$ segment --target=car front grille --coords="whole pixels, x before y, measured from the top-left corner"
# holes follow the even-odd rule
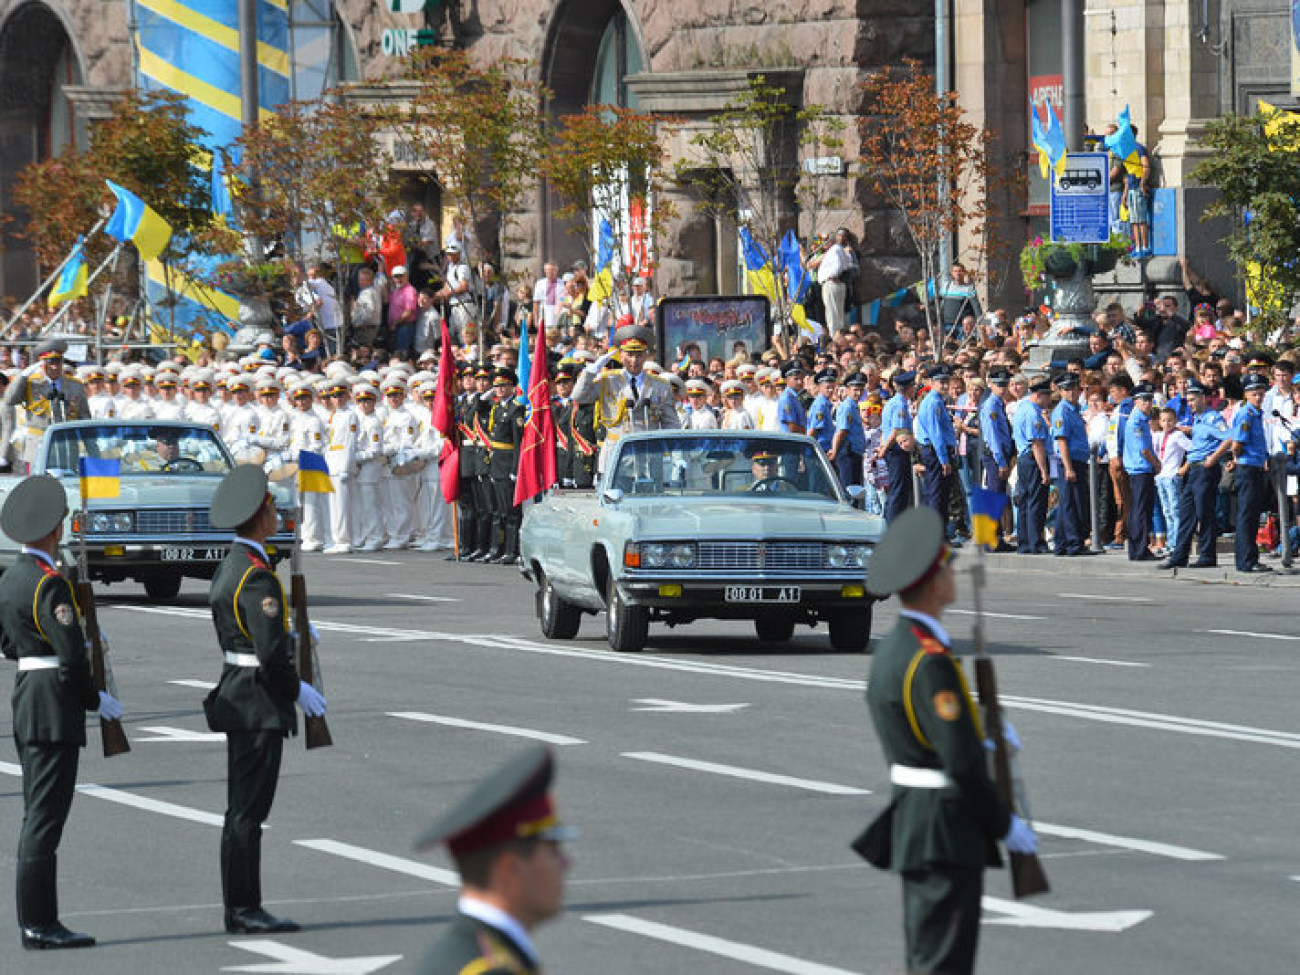
[[[823,544],[816,542],[774,541],[762,542],[737,541],[707,541],[699,543],[696,567],[703,570],[814,570],[823,568]]]
[[[213,529],[210,524],[208,511],[203,509],[143,509],[136,512],[135,534],[156,535],[210,533]]]

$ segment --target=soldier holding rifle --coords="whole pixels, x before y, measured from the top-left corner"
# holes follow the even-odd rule
[[[873,865],[902,874],[908,973],[960,974],[973,971],[978,938],[984,868],[1002,865],[997,845],[999,838],[1012,853],[1033,854],[1038,840],[1032,830],[1000,797],[987,769],[985,733],[960,664],[951,654],[951,640],[938,617],[957,598],[951,548],[945,543],[942,519],[931,508],[915,507],[901,514],[890,526],[870,561],[867,589],[879,597],[897,593],[902,604],[898,622],[875,653],[866,698],[889,767],[893,790],[890,805],[853,846]],[[1011,726],[1003,722],[1006,740],[1016,743]]]
[[[71,585],[54,564],[68,511],[65,490],[57,479],[44,475],[26,478],[9,494],[0,512],[0,529],[23,547],[16,563],[0,577],[0,628],[6,640],[5,655],[17,657],[18,669],[13,696],[13,728],[23,776],[24,816],[18,847],[16,906],[24,949],[78,948],[95,945],[95,938],[68,930],[58,919],[56,853],[74,794],[80,749],[86,745],[85,715],[95,711],[108,721],[122,718],[122,707],[109,693],[95,688],[81,614]]]
[[[213,497],[209,518],[216,529],[235,529],[236,537],[212,582],[209,599],[224,661],[219,683],[204,703],[210,729],[227,734],[228,802],[221,840],[221,866],[225,931],[235,934],[283,933],[299,930],[293,921],[277,918],[263,909],[260,876],[261,831],[274,799],[285,737],[296,732],[295,700],[308,718],[323,716],[326,700],[312,685],[301,680],[292,658],[293,645],[285,594],[265,552],[264,543],[277,529],[278,517],[265,473],[258,465],[240,465],[226,475]]]

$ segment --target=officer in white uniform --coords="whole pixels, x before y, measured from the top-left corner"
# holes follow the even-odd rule
[[[384,483],[385,490],[384,507],[387,542],[384,549],[397,550],[407,548],[412,538],[414,508],[419,481],[417,473],[409,470],[399,473],[402,469],[419,459],[417,450],[418,422],[405,404],[406,383],[399,371],[386,379],[382,388],[389,413],[384,422],[384,452],[390,464],[389,476]]]
[[[329,391],[331,407],[326,425],[327,443],[325,455],[334,489],[329,496],[331,545],[325,549],[325,554],[345,554],[352,550],[353,531],[352,518],[352,497],[353,491],[352,474],[355,464],[356,443],[359,427],[356,413],[350,404],[350,387],[346,379],[341,378],[331,382]]]
[[[354,542],[358,551],[367,552],[378,551],[384,544],[383,485],[387,475],[387,460],[384,450],[384,422],[376,411],[377,390],[368,383],[359,383],[351,389],[357,412],[358,428],[355,457],[356,483],[354,491],[353,520],[356,530]]]
[[[324,455],[326,430],[324,423],[315,412],[313,388],[309,381],[303,381],[290,388],[291,403],[289,448],[291,459],[295,459],[301,449]],[[308,493],[299,498],[302,509],[302,549],[309,552],[318,551],[329,541],[329,516],[327,495],[319,493]]]

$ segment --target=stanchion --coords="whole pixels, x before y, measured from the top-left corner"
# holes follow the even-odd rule
[[[1100,553],[1104,551],[1101,534],[1100,489],[1099,466],[1097,452],[1094,447],[1090,452],[1088,465],[1089,471],[1090,507],[1091,519],[1091,552]]]

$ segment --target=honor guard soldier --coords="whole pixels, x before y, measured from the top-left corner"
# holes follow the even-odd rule
[[[263,545],[278,528],[278,516],[264,471],[255,465],[240,465],[223,477],[209,508],[212,527],[237,532],[227,556],[216,571],[208,597],[224,662],[218,684],[203,704],[210,729],[227,735],[228,789],[220,852],[225,931],[234,934],[262,934],[298,931],[296,923],[275,917],[262,908],[260,861],[262,825],[269,815],[279,777],[284,738],[297,732],[295,701],[308,717],[324,714],[326,700],[310,685],[300,680],[293,663],[287,601]]]
[[[890,522],[913,504],[913,481],[910,449],[904,446],[903,441],[910,441],[913,427],[910,405],[913,394],[914,372],[900,371],[893,374],[892,381],[895,392],[882,409],[882,443],[877,455],[884,459],[887,465],[888,483],[884,512],[885,521]]]
[[[34,353],[37,362],[23,371],[8,387],[0,404],[0,445],[10,445],[20,421],[16,411],[22,410],[21,422],[25,428],[19,459],[28,468],[35,461],[45,429],[52,423],[90,417],[90,407],[81,383],[64,375],[64,355],[68,346],[63,340],[51,339],[36,346]]]
[[[486,425],[492,406],[492,370],[485,365],[478,365],[473,373],[474,391],[466,398],[465,417],[462,432],[466,434],[461,446],[462,477],[470,478],[469,530],[467,534],[469,554],[463,557],[468,561],[483,561],[493,550],[493,504],[487,464],[488,456]]]
[[[562,360],[557,367],[553,381],[555,394],[552,398],[552,410],[556,435],[556,476],[560,486],[570,488],[574,486],[572,470],[574,446],[570,430],[573,418],[574,404],[571,397],[576,371],[572,363]]]
[[[961,664],[951,655],[951,640],[938,617],[956,599],[956,583],[942,518],[928,506],[906,510],[891,523],[869,562],[866,587],[874,596],[900,595],[900,619],[874,652],[866,698],[869,711],[891,772],[892,802],[854,846],[872,865],[902,874],[907,972],[958,975],[973,972],[979,931],[984,868],[1001,865],[998,839],[1013,853],[1035,853],[1037,842],[1032,829],[1002,803],[987,770],[987,753],[980,715],[971,697]],[[1010,724],[1003,720],[1008,743],[1019,743]]]
[[[1266,505],[1268,450],[1261,406],[1269,382],[1259,373],[1248,373],[1243,382],[1244,401],[1234,415],[1230,434],[1232,455],[1235,462],[1235,488],[1237,500],[1237,518],[1234,545],[1235,567],[1238,572],[1261,573],[1273,570],[1259,562],[1259,548],[1257,540],[1260,517]]]
[[[1019,554],[1044,554],[1048,551],[1044,537],[1049,496],[1050,470],[1048,447],[1049,427],[1043,411],[1050,401],[1051,380],[1043,379],[1029,387],[1028,394],[1017,406],[1012,422],[1013,439],[1017,450],[1017,473],[1016,520]]]
[[[1083,543],[1090,530],[1090,519],[1086,518],[1090,496],[1087,484],[1087,475],[1090,450],[1086,425],[1079,410],[1080,382],[1077,375],[1066,372],[1055,381],[1061,397],[1051,416],[1051,432],[1059,459],[1059,471],[1056,484],[1058,498],[1055,555],[1072,557],[1090,554]]]
[[[95,945],[93,937],[72,932],[59,922],[56,853],[74,794],[80,750],[86,743],[85,716],[96,711],[105,719],[120,719],[123,712],[115,698],[94,688],[86,639],[73,589],[54,564],[68,510],[64,488],[56,478],[44,475],[26,478],[8,495],[0,512],[0,529],[21,546],[21,554],[0,579],[0,627],[5,643],[5,656],[17,657],[18,669],[13,692],[13,732],[22,771],[24,814],[17,855],[16,908],[24,949],[76,948]]]
[[[560,824],[550,789],[555,764],[550,749],[539,745],[524,752],[499,769],[441,817],[417,839],[417,850],[445,843],[463,881],[455,921],[424,958],[417,970],[424,975],[532,975],[542,970],[532,936],[537,926],[561,913],[569,860],[561,844],[576,839],[576,829]]]
[[[571,449],[570,464],[570,476],[573,488],[590,489],[595,484],[596,463],[599,450],[595,403],[577,403],[569,393],[571,408],[570,417],[566,428]],[[571,367],[576,381],[579,367],[575,364]]]
[[[511,369],[498,369],[493,380],[494,401],[490,409],[486,430],[488,445],[487,467],[492,493],[493,534],[497,546],[481,561],[514,565],[519,553],[519,533],[522,517],[521,507],[514,505],[514,487],[525,420],[524,407],[516,401],[517,377]]]
[[[1179,515],[1177,536],[1169,556],[1157,568],[1170,569],[1187,566],[1193,537],[1197,539],[1198,558],[1192,568],[1211,568],[1217,564],[1217,498],[1221,477],[1221,461],[1232,445],[1226,422],[1218,412],[1209,408],[1205,387],[1193,378],[1186,383],[1184,393],[1193,415],[1191,447],[1187,451],[1179,497]]]

